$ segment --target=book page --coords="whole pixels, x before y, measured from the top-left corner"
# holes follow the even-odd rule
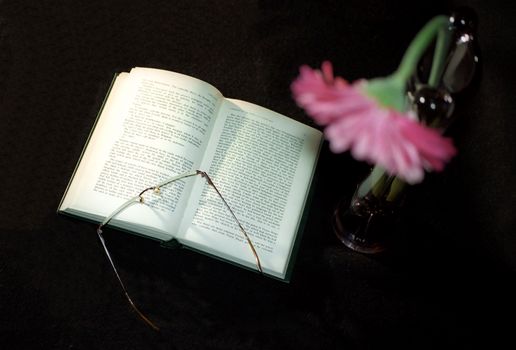
[[[280,278],[284,277],[298,229],[321,143],[321,132],[267,109],[242,101],[227,99],[222,105],[201,168],[208,173],[246,230],[258,252],[264,271]],[[189,207],[197,209],[192,214],[192,223],[180,237],[185,244],[256,269],[256,260],[237,224],[212,188],[205,185],[195,189],[200,192],[192,195]]]
[[[130,74],[124,73],[117,78],[85,151],[60,209],[66,211],[100,221],[111,213],[123,203],[147,188],[155,185],[173,176],[197,169],[201,161],[222,96],[214,87],[197,79],[170,72],[144,68],[135,68]],[[174,233],[171,228],[178,227],[193,180],[183,179],[162,188],[159,196],[153,196],[147,205],[133,205],[113,220],[113,225],[131,229],[134,225],[151,228],[149,232],[139,232],[160,239],[170,239]]]

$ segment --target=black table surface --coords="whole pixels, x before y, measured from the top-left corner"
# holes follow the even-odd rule
[[[350,349],[392,347],[427,349],[454,346],[458,348],[495,347],[506,341],[514,347],[516,303],[515,150],[515,4],[498,1],[440,1],[386,2],[370,0],[352,1],[198,1],[0,0],[0,347],[4,349],[191,349]],[[400,239],[390,251],[380,256],[365,256],[343,248],[331,231],[332,210],[341,198],[348,198],[369,168],[346,154],[332,154],[325,143],[318,166],[315,192],[291,284],[282,283],[185,249],[162,249],[155,242],[109,229],[105,237],[132,298],[162,329],[155,333],[131,311],[97,239],[93,224],[55,214],[56,210],[114,73],[136,66],[163,68],[197,77],[218,87],[226,96],[251,101],[311,125],[311,120],[295,105],[288,88],[303,63],[316,67],[326,58],[334,62],[336,73],[350,80],[386,75],[394,70],[411,38],[433,15],[447,13],[458,6],[469,6],[477,12],[481,63],[479,84],[456,106],[457,120],[450,131],[459,152],[443,173],[428,175],[423,183],[410,188],[398,229]]]

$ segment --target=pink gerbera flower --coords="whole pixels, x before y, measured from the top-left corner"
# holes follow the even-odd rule
[[[354,158],[379,165],[392,175],[397,175],[409,183],[418,183],[424,178],[424,169],[441,171],[445,164],[456,152],[450,139],[442,137],[438,131],[418,123],[413,112],[402,112],[389,104],[392,99],[397,106],[403,96],[398,96],[391,82],[387,80],[376,80],[374,92],[384,98],[382,102],[379,98],[368,95],[368,82],[361,80],[351,84],[339,77],[334,78],[331,63],[324,62],[321,70],[314,70],[306,66],[301,67],[300,76],[292,83],[292,91],[295,99],[319,125],[326,125],[325,134],[330,143],[331,151],[338,153],[350,150]]]

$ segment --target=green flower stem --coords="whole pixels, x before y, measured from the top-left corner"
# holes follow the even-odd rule
[[[363,181],[358,189],[358,195],[361,197],[365,196],[371,190],[374,196],[379,197],[383,192],[385,186],[385,182],[386,174],[384,169],[378,166],[375,166],[367,178]]]
[[[368,177],[363,181],[358,189],[358,195],[361,197],[365,196],[369,191],[377,198],[385,198],[387,201],[392,202],[396,201],[403,190],[407,185],[406,183],[397,177],[388,175],[382,167],[375,166]]]
[[[449,41],[445,37],[449,36],[447,28],[448,24],[448,18],[442,15],[435,17],[424,26],[412,41],[404,55],[400,64],[397,70],[394,74],[397,78],[407,82],[415,71],[417,65],[425,51],[437,34],[438,35],[436,50],[434,56],[434,63],[432,67],[431,77],[434,81],[439,79],[442,69],[443,63],[434,68],[436,59],[441,60],[444,58]]]
[[[438,16],[430,20],[415,37],[404,55],[400,64],[396,72],[392,75],[393,81],[401,82],[405,85],[414,73],[419,62],[426,49],[437,35],[436,43],[428,85],[432,87],[437,87],[441,78],[445,64],[445,59],[448,52],[451,37],[451,33],[448,29],[448,18],[445,16]],[[369,176],[361,185],[358,190],[359,196],[363,196],[369,191],[377,197],[381,197],[387,192],[386,201],[393,202],[397,200],[407,185],[408,184],[398,177],[392,177],[388,176],[383,168],[375,166]]]
[[[445,65],[446,57],[448,53],[449,47],[451,40],[451,31],[446,28],[448,27],[444,26],[439,30],[438,34],[432,64],[431,70],[428,82],[428,85],[433,88],[439,87],[438,86],[442,76]]]
[[[390,187],[390,191],[387,197],[387,201],[392,202],[396,201],[399,197],[400,195],[406,187],[407,183],[402,180],[398,177],[395,177],[392,182]]]

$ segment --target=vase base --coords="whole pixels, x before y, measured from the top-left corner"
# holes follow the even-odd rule
[[[377,254],[385,251],[388,247],[387,236],[389,231],[385,232],[384,230],[379,231],[377,225],[371,225],[370,227],[367,218],[360,217],[348,210],[342,212],[339,206],[335,211],[332,222],[333,230],[338,240],[351,250],[366,254]]]
[[[376,254],[386,251],[387,247],[380,245],[365,245],[357,242],[356,236],[350,234],[348,239],[348,237],[339,233],[335,232],[336,236],[339,240],[343,244],[350,249],[357,252],[365,254]]]

